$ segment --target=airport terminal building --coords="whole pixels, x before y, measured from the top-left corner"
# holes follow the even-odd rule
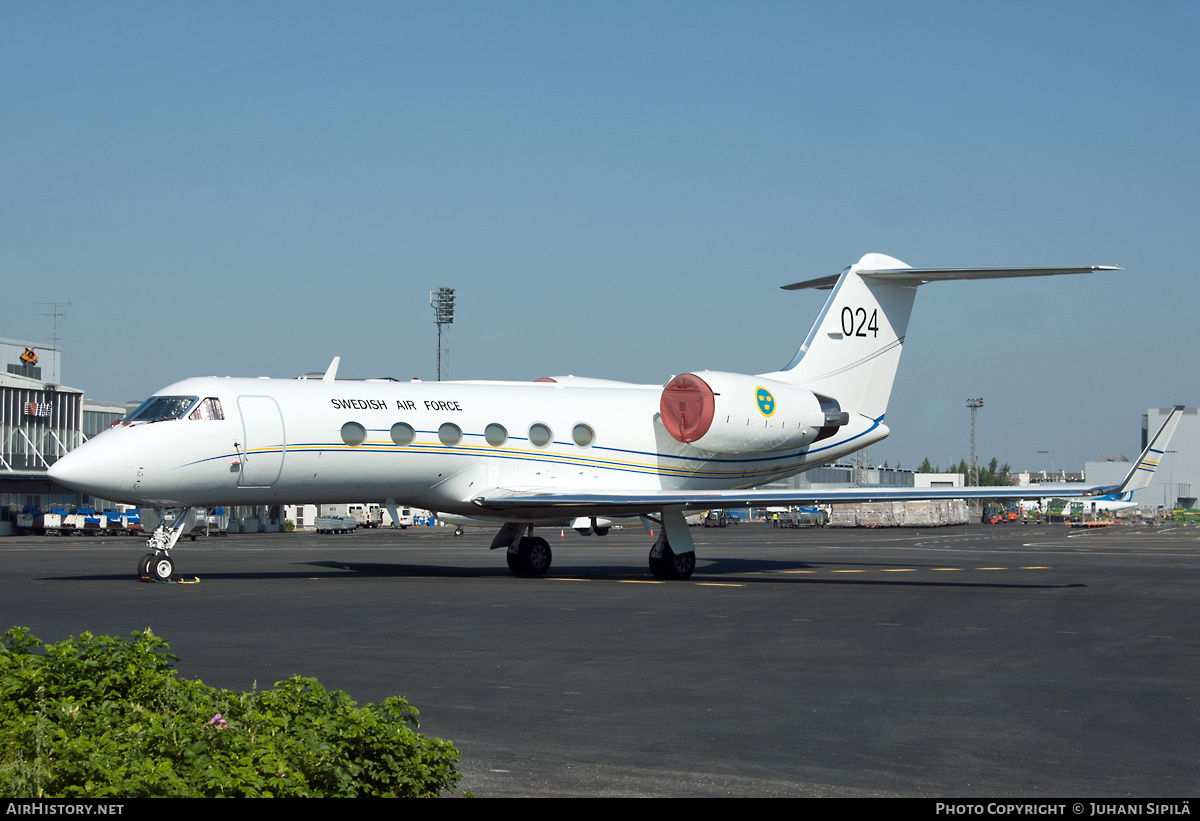
[[[47,476],[47,469],[59,458],[125,415],[127,405],[86,400],[82,390],[60,384],[60,351],[57,347],[0,338],[0,360],[6,365],[0,375],[0,532],[26,507],[43,508],[50,505],[70,507],[98,506],[108,504],[54,485]]]

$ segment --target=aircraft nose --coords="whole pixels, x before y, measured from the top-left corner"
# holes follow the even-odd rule
[[[89,442],[72,451],[59,459],[48,468],[48,475],[53,481],[77,491],[106,499],[120,499],[123,490],[128,490],[122,480],[128,471],[121,468],[122,463],[112,449],[104,447],[102,442]]]

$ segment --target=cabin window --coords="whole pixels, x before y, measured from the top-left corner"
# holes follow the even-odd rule
[[[200,402],[190,414],[188,418],[194,420],[223,420],[224,418],[219,398],[209,397]]]
[[[498,447],[502,445],[507,441],[508,433],[506,429],[503,425],[496,423],[491,423],[486,426],[484,434],[486,442],[493,447]]]
[[[438,430],[438,436],[440,441],[447,446],[453,446],[458,444],[462,438],[462,431],[458,426],[452,423],[443,423]]]
[[[595,435],[593,429],[588,425],[581,423],[574,426],[572,433],[573,440],[578,447],[587,447],[591,445],[594,440]]]
[[[358,446],[364,442],[366,437],[366,430],[361,424],[354,422],[346,422],[341,429],[341,439],[348,445],[352,447]]]
[[[529,441],[536,446],[542,447],[548,445],[552,440],[552,433],[550,429],[547,425],[540,423],[535,423],[529,427]]]
[[[398,422],[391,427],[390,436],[393,442],[398,446],[405,446],[411,444],[415,438],[415,432],[412,426],[402,422]]]
[[[145,422],[155,422],[182,418],[199,399],[195,396],[155,396],[147,400],[126,418],[126,423]]]

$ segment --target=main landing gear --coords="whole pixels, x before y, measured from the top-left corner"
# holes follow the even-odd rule
[[[651,549],[648,562],[650,570],[656,579],[665,580],[681,580],[689,578],[694,572],[696,561],[694,551],[690,552],[677,554],[673,552],[669,544],[664,541],[660,541]]]
[[[663,510],[661,515],[658,539],[650,551],[648,561],[650,571],[658,580],[682,580],[690,578],[695,570],[696,562],[693,542],[681,507],[668,507]],[[673,541],[678,550],[672,548]],[[652,517],[645,517],[653,521]]]
[[[657,580],[684,580],[692,576],[696,566],[694,547],[681,506],[673,506],[662,510],[661,518],[645,517],[648,521],[659,525],[658,539],[649,554],[649,569]],[[491,549],[505,548],[508,567],[517,576],[541,576],[547,573],[552,563],[552,549],[545,539],[532,535],[533,524],[521,522],[506,522],[492,540]],[[603,529],[594,528],[600,536],[608,530],[606,525]]]
[[[140,558],[137,569],[139,578],[145,581],[169,582],[175,577],[175,569],[173,561],[169,554],[170,549],[174,547],[187,526],[192,508],[188,507],[180,510],[170,530],[166,529],[164,510],[156,509],[160,522],[147,542],[147,546],[150,551]]]
[[[544,538],[532,536],[532,524],[517,522],[506,522],[493,539],[491,549],[505,548],[508,567],[515,574],[521,576],[543,576],[549,569],[552,563],[552,552],[549,544]]]
[[[517,575],[526,576],[535,576],[544,575],[550,568],[552,561],[552,552],[549,544],[544,538],[528,536],[520,538],[514,550],[511,545],[507,552],[507,560],[510,570]]]

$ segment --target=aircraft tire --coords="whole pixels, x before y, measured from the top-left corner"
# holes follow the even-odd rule
[[[521,539],[519,547],[520,568],[517,572],[522,575],[544,575],[549,569],[552,563],[552,552],[549,544],[546,540],[539,537],[527,537]]]
[[[694,552],[675,554],[668,545],[664,545],[660,555],[657,559],[651,554],[649,561],[650,570],[656,579],[665,580],[684,580],[691,577],[695,568],[695,556]]]
[[[139,578],[144,580],[150,578],[151,569],[151,564],[155,557],[153,553],[145,553],[138,562],[138,568],[137,570]]]
[[[511,551],[506,551],[506,558],[509,569],[515,574],[521,575],[519,554]]]
[[[606,536],[609,532],[609,526],[603,526],[594,528],[594,533],[598,536]]]
[[[669,578],[679,580],[684,580],[691,577],[695,568],[695,552],[677,554],[673,553],[668,547],[664,551],[663,559]]]
[[[149,568],[151,578],[157,581],[169,581],[174,573],[173,559],[166,555],[160,556],[153,556]]]

